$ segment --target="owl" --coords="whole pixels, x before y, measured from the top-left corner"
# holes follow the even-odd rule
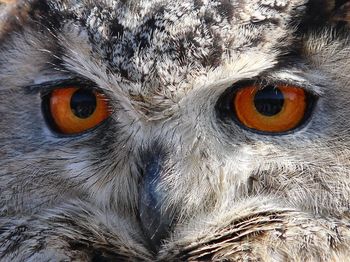
[[[350,2],[342,0],[31,0],[2,1],[0,8],[0,261],[305,261],[350,261]]]

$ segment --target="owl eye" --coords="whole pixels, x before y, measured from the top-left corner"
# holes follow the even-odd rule
[[[88,89],[76,87],[67,87],[65,88],[60,88],[55,90],[47,97],[46,108],[46,114],[48,114],[48,118],[58,132],[64,134],[77,134],[88,130],[98,125],[110,116],[110,112],[106,97],[101,93]]]
[[[284,133],[292,130],[302,125],[310,114],[309,113],[312,103],[312,96],[303,89],[299,87],[288,85],[271,85],[263,87],[256,85],[249,85],[239,89],[235,92],[231,102],[232,103],[231,107],[236,119],[244,126],[250,129],[266,133]]]

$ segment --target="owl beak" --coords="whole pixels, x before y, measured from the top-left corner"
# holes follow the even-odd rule
[[[162,209],[166,193],[160,189],[161,176],[162,170],[162,160],[158,157],[152,157],[145,160],[142,171],[142,180],[139,186],[139,217],[142,230],[145,236],[148,247],[152,252],[157,253],[161,245],[162,240],[168,237],[171,229],[171,218],[170,213]]]

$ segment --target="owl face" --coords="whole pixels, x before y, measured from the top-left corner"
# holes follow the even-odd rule
[[[0,214],[5,217],[33,216],[75,201],[97,207],[106,224],[114,220],[127,221],[133,236],[149,252],[157,253],[165,241],[184,239],[189,230],[214,217],[220,219],[234,216],[228,211],[239,206],[238,215],[251,212],[246,207],[261,203],[268,211],[275,206],[311,215],[340,216],[349,206],[350,184],[349,175],[350,124],[347,118],[350,108],[348,32],[344,23],[333,28],[330,18],[337,3],[324,1],[322,11],[315,9],[316,3],[303,0],[283,1],[206,0],[166,1],[24,1],[4,11],[0,33],[0,166]],[[323,20],[314,14],[322,12]]]

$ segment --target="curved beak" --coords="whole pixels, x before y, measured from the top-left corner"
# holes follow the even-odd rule
[[[144,233],[149,248],[156,254],[159,249],[163,240],[168,237],[171,229],[172,219],[169,211],[165,211],[163,207],[166,192],[162,191],[160,187],[162,176],[162,159],[159,154],[149,153],[143,162],[142,177],[139,186],[139,216],[141,227]]]

